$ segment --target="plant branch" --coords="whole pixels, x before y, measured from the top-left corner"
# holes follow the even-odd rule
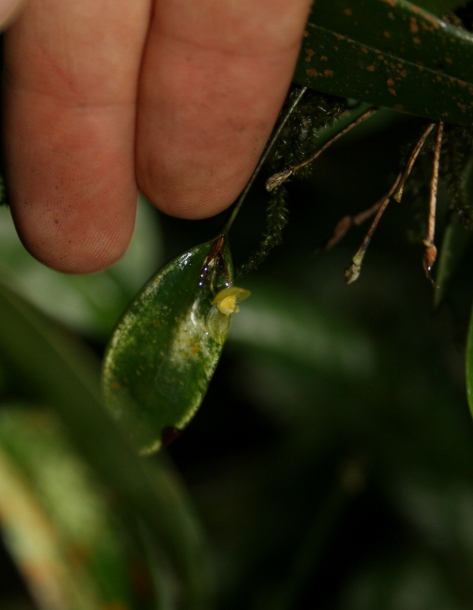
[[[307,90],[307,87],[303,87],[295,98],[273,134],[272,138],[267,145],[257,165],[245,188],[241,194],[236,204],[230,217],[222,231],[222,235],[227,235],[254,182],[280,135],[289,118],[294,111]]]

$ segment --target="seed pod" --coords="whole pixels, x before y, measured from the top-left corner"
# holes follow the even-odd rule
[[[233,268],[230,251],[225,236],[195,247],[174,260],[157,273],[136,297],[118,324],[109,344],[105,357],[103,371],[103,386],[106,402],[116,416],[124,421],[134,440],[145,454],[155,451],[170,440],[169,430],[173,431],[173,439],[186,426],[202,402],[219,359],[230,325],[230,315],[223,314],[212,302],[222,289],[229,289],[233,279]]]

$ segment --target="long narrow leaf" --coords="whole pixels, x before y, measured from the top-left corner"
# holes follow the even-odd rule
[[[109,606],[127,610],[133,607],[131,588],[131,574],[127,574],[125,551],[120,542],[121,538],[106,501],[91,472],[69,447],[56,421],[41,409],[33,411],[21,405],[13,405],[0,412],[0,514],[3,535],[40,608],[48,610],[100,610]]]
[[[164,551],[168,553],[181,579],[186,596],[186,609],[205,610],[211,607],[211,582],[207,549],[189,503],[178,482],[162,461],[156,469],[138,457],[125,440],[121,432],[104,408],[100,398],[97,370],[90,361],[90,356],[83,347],[61,332],[19,297],[0,285],[0,355],[18,370],[38,396],[54,408],[63,422],[71,440],[105,485],[109,487],[139,515],[145,519]]]
[[[403,0],[365,0],[361,2],[350,1],[345,3],[317,0],[311,14],[295,74],[295,81],[326,93],[356,98],[362,101],[411,113],[431,119],[469,125],[473,123],[473,35],[447,24],[429,13]]]

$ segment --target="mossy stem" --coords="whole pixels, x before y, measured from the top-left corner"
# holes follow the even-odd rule
[[[378,108],[369,108],[354,120],[328,140],[317,152],[307,159],[300,163],[294,166],[291,166],[269,178],[266,183],[266,189],[270,191],[284,183],[289,178],[295,174],[296,172],[310,164],[314,161],[328,148],[346,134],[362,122],[369,118],[378,111]]]
[[[307,90],[307,87],[303,87],[297,95],[285,114],[277,128],[274,132],[272,137],[268,143],[253,173],[241,194],[235,206],[229,219],[220,234],[227,235],[247,196],[255,180],[273,148],[288,120],[294,111]]]

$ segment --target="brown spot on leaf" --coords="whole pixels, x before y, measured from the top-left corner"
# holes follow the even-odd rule
[[[422,26],[423,31],[434,32],[434,27],[430,26],[425,23],[421,23],[421,28]]]
[[[163,447],[167,447],[176,439],[181,435],[181,430],[176,427],[172,426],[164,427],[161,433],[161,440]]]
[[[202,350],[202,346],[200,342],[196,343],[190,348],[190,351],[191,355],[195,356],[196,355]]]
[[[419,32],[419,27],[416,18],[412,17],[411,17],[409,21],[409,30],[411,34],[415,34]]]

